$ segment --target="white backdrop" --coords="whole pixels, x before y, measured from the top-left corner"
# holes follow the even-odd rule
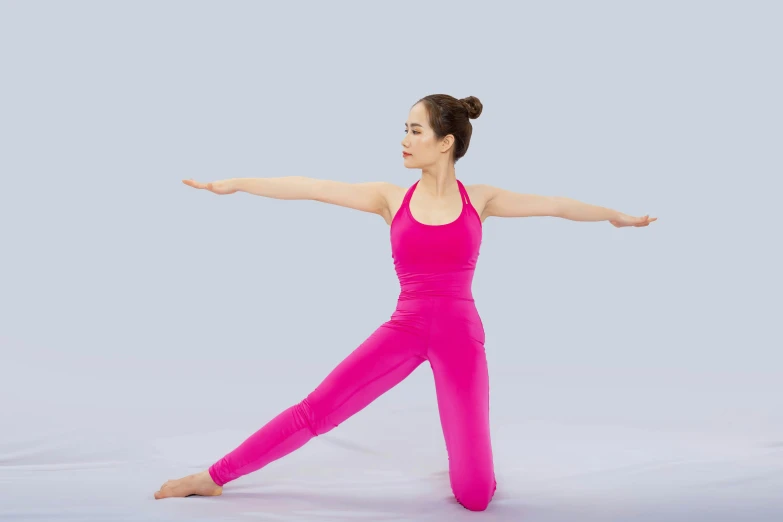
[[[0,6],[0,351],[0,520],[293,520],[736,521],[771,521],[783,518],[783,396],[781,384],[780,176],[783,172],[780,2],[421,3],[101,2],[2,2]],[[563,196],[659,220],[641,229],[547,218],[488,218],[473,289],[486,332],[491,385],[491,425],[499,490],[485,513],[469,513],[452,499],[431,373],[427,365],[343,425],[266,468],[226,485],[222,496],[155,500],[152,495],[164,481],[204,470],[282,410],[299,401],[393,312],[399,289],[392,263],[388,226],[377,216],[312,201],[283,201],[240,193],[224,197],[186,187],[180,181],[299,175],[353,182],[383,180],[410,187],[421,173],[403,168],[400,152],[408,110],[420,97],[435,93],[478,97],[484,105],[468,153],[457,165],[457,177],[466,184],[487,183],[513,191]]]

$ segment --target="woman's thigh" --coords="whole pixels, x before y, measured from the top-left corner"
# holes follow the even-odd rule
[[[308,408],[313,430],[318,434],[326,433],[356,413],[367,407],[370,403],[402,381],[424,361],[425,339],[413,333],[391,327],[386,323],[379,327],[331,371],[319,385],[302,401]]]
[[[483,344],[467,336],[431,341],[429,359],[432,367],[442,428],[449,458],[449,473],[452,488],[458,500],[470,509],[483,509],[489,502],[496,488],[489,418],[489,379],[486,355]]]

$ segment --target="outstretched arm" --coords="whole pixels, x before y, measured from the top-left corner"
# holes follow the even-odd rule
[[[609,208],[589,204],[566,197],[548,196],[518,193],[484,184],[482,188],[486,195],[486,201],[484,213],[486,216],[509,217],[549,216],[558,217],[575,221],[610,221],[615,227],[628,226],[646,226],[658,218],[649,218],[649,215],[637,218]]]
[[[198,189],[204,189],[222,195],[244,192],[254,195],[287,200],[312,200],[336,205],[371,213],[379,214],[383,217],[389,215],[388,202],[388,195],[396,186],[386,182],[371,182],[351,183],[300,176],[286,176],[270,178],[233,178],[205,183],[189,180],[182,180],[185,184]]]

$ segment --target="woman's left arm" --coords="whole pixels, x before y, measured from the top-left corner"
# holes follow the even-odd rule
[[[608,221],[617,227],[630,226],[646,226],[658,218],[651,218],[647,215],[640,217],[634,217],[609,208],[588,204],[571,198],[518,193],[484,184],[480,189],[485,195],[485,208],[483,212],[484,216],[511,217],[550,216],[577,221]]]

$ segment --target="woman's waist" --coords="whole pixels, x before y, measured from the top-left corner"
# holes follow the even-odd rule
[[[398,297],[398,302],[416,300],[424,301],[435,300],[453,300],[474,303],[474,298],[470,288],[430,288],[417,289],[409,288],[402,289]]]
[[[405,299],[436,297],[452,298],[456,299],[473,300],[472,289],[473,271],[465,270],[458,271],[442,271],[422,272],[398,274],[400,286],[400,298]]]
[[[405,315],[428,316],[451,316],[469,319],[477,318],[479,314],[473,296],[469,294],[465,295],[432,292],[428,293],[406,292],[401,292],[396,303],[395,312]]]

